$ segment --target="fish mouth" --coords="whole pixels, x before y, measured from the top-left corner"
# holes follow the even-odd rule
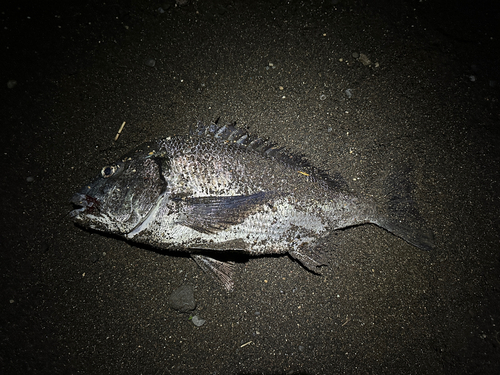
[[[69,216],[73,218],[78,216],[82,213],[87,212],[91,213],[95,211],[95,210],[99,210],[100,202],[95,198],[85,194],[77,193],[70,199],[70,203],[74,204],[75,209],[70,212]]]

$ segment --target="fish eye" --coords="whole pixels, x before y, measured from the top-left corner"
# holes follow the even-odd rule
[[[107,178],[111,176],[116,172],[117,168],[116,166],[106,166],[102,168],[101,173],[102,177]]]

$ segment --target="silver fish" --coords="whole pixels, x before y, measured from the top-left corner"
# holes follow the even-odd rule
[[[144,144],[112,164],[104,167],[97,179],[83,187],[71,200],[75,208],[70,214],[77,224],[100,231],[120,235],[129,240],[147,244],[158,248],[187,251],[204,271],[211,274],[229,291],[233,288],[234,263],[214,259],[213,254],[220,251],[243,252],[252,255],[287,253],[313,272],[319,273],[319,267],[326,264],[324,240],[331,231],[356,225],[371,223],[381,227],[420,249],[428,250],[434,247],[433,232],[426,228],[411,198],[409,185],[404,174],[394,175],[388,184],[387,196],[381,201],[349,192],[339,176],[331,177],[320,172],[298,157],[291,156],[281,149],[260,139],[252,139],[247,133],[233,125],[220,127],[216,124],[205,125],[199,122],[191,135],[168,137]]]

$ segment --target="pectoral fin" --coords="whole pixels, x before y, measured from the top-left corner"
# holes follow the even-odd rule
[[[192,198],[183,198],[184,208],[183,214],[184,218],[181,224],[203,233],[215,233],[226,229],[233,225],[240,224],[251,214],[258,212],[268,200],[274,195],[268,192],[260,192],[252,195],[226,196],[212,196]]]

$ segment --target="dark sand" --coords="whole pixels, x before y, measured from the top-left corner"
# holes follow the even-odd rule
[[[416,374],[500,374],[500,278],[499,202],[500,140],[499,9],[483,1],[323,1],[191,1],[185,6],[139,0],[83,3],[59,8],[43,2],[2,10],[1,107],[1,289],[0,374],[272,374],[383,373]],[[197,119],[214,120],[220,116],[222,122],[237,121],[239,125],[307,157],[316,166],[341,173],[354,190],[376,195],[385,172],[401,161],[414,165],[415,199],[423,216],[436,233],[436,249],[426,253],[371,224],[343,230],[330,235],[330,264],[319,277],[286,256],[257,258],[238,263],[234,293],[226,293],[187,256],[157,251],[77,228],[65,215],[72,209],[68,199],[106,165],[145,140],[185,132]],[[168,296],[181,285],[193,285],[198,308],[194,313],[207,322],[201,327],[168,306]],[[123,121],[127,121],[119,141],[112,142]],[[7,89],[7,81],[16,80],[17,86]]]

